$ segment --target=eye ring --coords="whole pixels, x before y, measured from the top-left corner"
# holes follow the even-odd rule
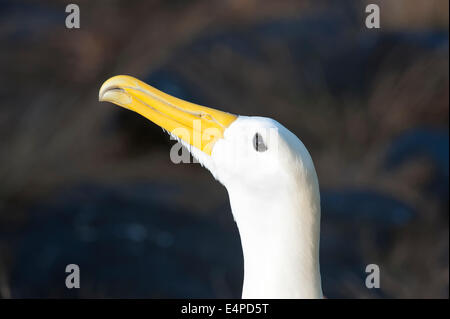
[[[253,138],[253,145],[254,149],[258,152],[264,152],[268,149],[264,142],[263,138],[262,137],[259,133],[256,133]]]

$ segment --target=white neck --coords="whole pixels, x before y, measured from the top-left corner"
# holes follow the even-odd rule
[[[301,192],[297,187],[282,189],[276,194],[259,190],[251,192],[236,188],[229,192],[231,205],[239,229],[244,257],[244,280],[242,298],[323,298],[322,294],[319,261],[320,207],[319,192],[314,188]],[[255,219],[255,214],[259,215]]]

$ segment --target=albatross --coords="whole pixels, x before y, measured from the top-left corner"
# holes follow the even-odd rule
[[[99,92],[99,101],[107,101],[138,113],[162,128],[184,145],[199,162],[227,189],[233,216],[239,230],[244,260],[244,275],[242,298],[323,298],[319,262],[320,216],[320,198],[318,180],[311,156],[299,138],[278,122],[270,118],[236,115],[188,102],[169,95],[131,76],[118,75],[105,81]],[[197,200],[201,201],[206,194],[201,194]]]

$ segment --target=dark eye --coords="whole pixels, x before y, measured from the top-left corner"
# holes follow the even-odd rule
[[[255,150],[259,152],[264,152],[267,150],[267,146],[264,143],[262,136],[258,133],[257,132],[253,138],[253,145]]]

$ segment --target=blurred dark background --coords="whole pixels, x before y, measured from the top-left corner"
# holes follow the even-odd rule
[[[239,237],[231,214],[226,190],[197,164],[173,165],[168,154],[173,141],[159,128],[138,115],[98,100],[98,90],[105,79],[118,74],[129,74],[177,97],[242,115],[269,116],[279,121],[301,138],[314,159],[320,182],[322,203],[321,265],[324,294],[329,298],[448,298],[449,292],[449,125],[449,68],[448,23],[449,4],[448,0],[294,1],[221,0],[77,1],[81,11],[81,29],[65,29],[66,1],[38,1],[0,0],[0,163],[0,298],[38,297],[179,297],[240,297],[243,269]],[[381,30],[366,29],[364,8],[369,3],[379,3],[381,10]],[[365,288],[365,265],[373,263],[381,266],[381,290]],[[64,286],[66,264],[77,263],[81,270],[81,288],[69,290]],[[192,199],[202,197],[201,204]]]

